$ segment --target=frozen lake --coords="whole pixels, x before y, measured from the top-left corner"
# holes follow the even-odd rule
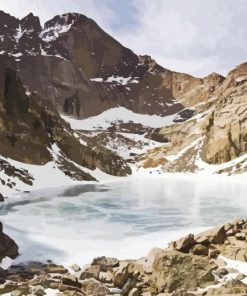
[[[131,178],[112,183],[74,186],[66,189],[48,191],[48,190],[25,195],[25,200],[9,203],[0,209],[1,219],[5,226],[5,231],[11,235],[18,243],[22,254],[17,260],[46,260],[51,259],[67,265],[76,262],[81,265],[90,262],[92,258],[100,255],[115,256],[121,259],[128,258],[136,258],[146,255],[149,250],[154,247],[165,247],[168,241],[178,238],[182,235],[192,231],[197,232],[208,227],[227,222],[238,217],[246,217],[247,209],[247,202],[246,197],[247,185],[217,180],[219,179],[201,180],[155,177]]]

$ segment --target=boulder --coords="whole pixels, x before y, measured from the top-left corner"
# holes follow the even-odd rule
[[[112,281],[115,286],[119,288],[123,288],[129,276],[128,265],[128,263],[126,263],[119,266],[114,272],[113,276]]]
[[[72,269],[76,272],[80,271],[81,269],[79,265],[75,263],[75,264],[72,265]]]
[[[46,294],[45,291],[44,287],[40,285],[36,285],[38,286],[33,286],[31,290],[33,294],[38,296],[42,296]]]
[[[192,291],[200,287],[202,288],[215,283],[214,277],[212,272],[218,268],[213,262],[209,262],[207,257],[201,256],[196,256],[191,253],[187,254],[176,251],[163,251],[155,260],[153,267],[153,272],[150,278],[151,293],[160,293],[162,292],[171,293],[180,289],[184,289]]]
[[[155,259],[155,257],[163,250],[159,248],[154,248],[150,250],[148,254],[144,259],[142,264],[144,269],[144,272],[147,274],[151,274],[153,269],[153,263]]]
[[[205,294],[202,295],[208,296],[229,295],[229,296],[233,295],[238,296],[243,296],[247,294],[247,285],[242,282],[238,280],[232,280],[234,281],[229,281],[229,282],[217,288],[209,288]]]
[[[53,263],[52,263],[48,265],[47,265],[45,269],[45,271],[48,273],[52,273],[65,274],[69,271],[61,265],[57,265]]]
[[[194,246],[193,251],[192,249],[193,254],[198,255],[202,255],[207,256],[209,251],[208,247],[202,244],[198,244]]]
[[[91,264],[92,266],[97,265],[99,265],[101,270],[105,271],[106,270],[109,268],[118,267],[119,265],[119,260],[115,258],[111,257],[109,257],[101,256],[103,257],[99,257],[94,259],[93,260]]]
[[[226,238],[226,233],[223,225],[222,227],[217,227],[203,232],[195,236],[195,242],[198,244],[202,244],[207,246],[210,244],[223,244]]]
[[[0,202],[4,202],[5,199],[4,198],[2,194],[0,192]]]
[[[172,249],[183,252],[189,252],[191,248],[195,245],[194,235],[192,234],[188,234],[188,235],[176,241],[173,242],[168,246]]]
[[[100,266],[98,265],[92,265],[94,266],[90,266],[81,272],[80,273],[80,274],[78,278],[81,280],[92,278],[99,279],[100,270]]]
[[[99,296],[105,296],[109,295],[110,291],[108,288],[98,281],[92,279],[90,280],[84,281],[82,285],[82,292],[87,296],[92,296],[90,295]]]
[[[69,275],[64,275],[61,280],[62,284],[65,285],[73,287],[80,288],[82,287],[82,284],[79,282],[78,281],[74,275],[67,274]]]
[[[3,233],[3,226],[1,222],[0,223],[0,259],[3,259],[4,257],[8,257],[12,259],[15,259],[19,254],[18,249],[19,249],[17,245],[14,241],[13,239],[12,239],[7,235]]]

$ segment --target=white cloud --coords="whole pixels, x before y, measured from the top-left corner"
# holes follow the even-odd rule
[[[247,10],[247,1],[243,0],[185,0],[156,0],[152,1],[148,0],[133,0],[133,6],[136,11],[137,26],[130,31],[120,30],[112,33],[127,46],[133,49],[138,53],[152,55],[162,66],[181,71],[203,76],[215,71],[225,74],[238,64],[247,60],[246,50],[247,46],[247,20],[246,16]]]

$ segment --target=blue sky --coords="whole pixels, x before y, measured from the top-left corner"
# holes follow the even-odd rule
[[[35,0],[0,0],[0,9],[22,18],[31,11],[35,14],[40,16],[42,23],[56,15],[68,12],[79,12],[92,18],[106,31],[122,43],[137,53],[150,55],[164,67],[174,70],[188,73],[198,76],[204,76],[212,72],[218,72],[224,75],[239,64],[247,61],[247,0],[135,0]]]

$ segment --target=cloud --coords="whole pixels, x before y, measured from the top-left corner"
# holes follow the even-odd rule
[[[225,74],[238,64],[247,60],[246,50],[247,46],[247,20],[246,16],[247,8],[247,1],[243,0],[185,0],[156,0],[152,1],[148,0],[132,0],[133,8],[136,12],[137,25],[131,30],[118,30],[111,33],[127,46],[133,49],[138,53],[152,55],[159,63],[165,67],[181,71],[203,76],[215,71]]]

